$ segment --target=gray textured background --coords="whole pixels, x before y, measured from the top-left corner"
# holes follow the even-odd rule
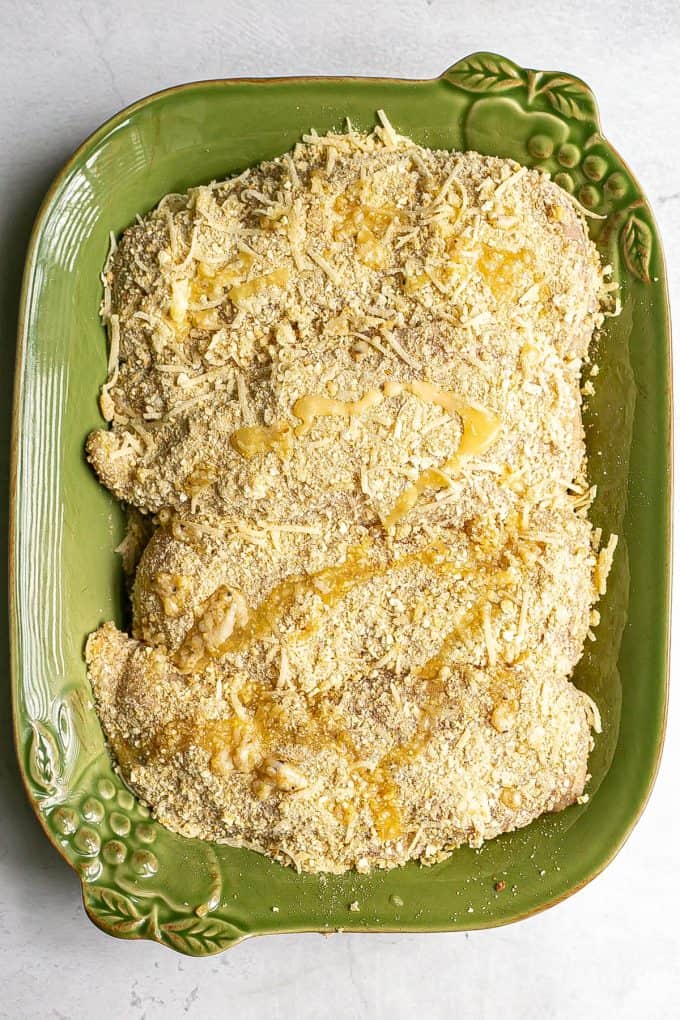
[[[680,987],[678,774],[680,725],[672,703],[665,760],[650,805],[622,853],[596,882],[557,908],[514,927],[469,935],[287,936],[249,941],[218,958],[187,960],[155,945],[119,942],[100,933],[84,918],[76,879],[44,839],[23,796],[14,762],[8,717],[5,610],[0,606],[3,684],[0,688],[0,1016],[11,1018],[202,1018],[408,1018],[541,1018],[676,1016]],[[436,75],[462,55],[478,49],[496,50],[528,66],[572,71],[588,81],[598,96],[605,132],[636,171],[651,200],[665,241],[672,295],[680,299],[680,122],[676,71],[680,55],[680,9],[676,1],[600,0],[599,4],[433,0],[360,0],[323,6],[322,0],[183,0],[74,3],[70,0],[0,0],[0,196],[0,481],[6,493],[10,384],[20,272],[30,227],[41,198],[57,170],[87,134],[124,105],[162,87],[198,78],[322,73],[424,77]],[[6,500],[1,499],[0,524],[6,529]]]

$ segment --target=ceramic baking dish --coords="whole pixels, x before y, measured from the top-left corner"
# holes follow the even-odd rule
[[[28,253],[21,306],[15,400],[11,556],[11,614],[14,707],[17,748],[27,792],[49,839],[81,876],[86,911],[100,928],[126,938],[150,938],[194,956],[218,951],[247,936],[266,932],[355,930],[406,931],[465,930],[504,924],[550,906],[586,884],[610,862],[641,814],[655,776],[663,738],[667,686],[670,517],[670,337],[662,250],[650,208],[631,172],[602,135],[594,98],[585,84],[566,74],[525,70],[499,55],[479,53],[462,60],[435,80],[336,79],[222,80],[179,86],[142,100],[110,119],[80,147],[54,182],[39,213]],[[85,637],[105,619],[123,620],[123,576],[114,548],[122,535],[122,512],[85,463],[82,444],[89,430],[102,425],[95,396],[106,373],[106,340],[97,314],[109,232],[118,234],[166,193],[228,175],[290,149],[304,131],[338,129],[347,115],[358,128],[371,129],[377,108],[384,108],[396,128],[427,147],[474,149],[542,168],[600,219],[589,219],[593,236],[621,284],[622,315],[608,319],[596,349],[600,373],[585,415],[591,479],[598,487],[593,522],[621,536],[596,642],[588,645],[574,681],[596,699],[604,727],[591,758],[590,801],[487,844],[480,852],[464,848],[436,867],[323,877],[298,874],[254,853],[182,838],[157,825],[111,768],[82,661]]]

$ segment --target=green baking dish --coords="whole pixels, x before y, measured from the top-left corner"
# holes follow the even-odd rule
[[[22,293],[14,415],[11,558],[11,617],[14,717],[17,748],[27,792],[49,839],[81,876],[86,912],[103,930],[122,937],[153,939],[193,956],[217,952],[250,935],[273,932],[353,930],[408,931],[469,930],[508,923],[556,903],[595,877],[618,851],[645,806],[659,761],[665,724],[668,660],[671,463],[670,332],[662,250],[651,211],[633,175],[601,134],[594,98],[585,84],[566,74],[525,70],[499,55],[479,53],[464,59],[435,80],[333,79],[223,80],[179,86],[142,100],[110,119],[81,146],[54,182],[43,204],[32,235]],[[104,619],[123,619],[123,584],[115,546],[122,535],[122,513],[83,461],[83,440],[101,422],[95,397],[106,374],[106,342],[98,316],[101,271],[111,230],[117,234],[168,192],[224,176],[286,151],[310,126],[322,131],[339,127],[347,115],[360,128],[371,128],[378,108],[385,109],[396,128],[428,147],[475,149],[544,168],[593,213],[592,234],[621,284],[622,315],[608,319],[596,352],[601,374],[586,414],[591,480],[598,485],[593,521],[621,536],[596,643],[590,644],[574,678],[600,705],[604,727],[591,758],[590,801],[487,844],[480,852],[460,848],[448,861],[428,869],[412,865],[387,873],[319,877],[298,874],[254,853],[182,838],[158,826],[112,770],[82,662],[84,638]]]

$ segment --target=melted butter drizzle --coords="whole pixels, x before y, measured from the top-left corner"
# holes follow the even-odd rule
[[[235,304],[260,293],[266,289],[273,286],[281,288],[285,287],[288,282],[291,274],[287,268],[283,267],[271,272],[255,278],[244,283],[235,285],[231,287],[227,294],[228,298]]]
[[[356,254],[359,260],[369,267],[377,270],[385,268],[389,261],[389,253],[382,242],[386,234],[394,222],[404,222],[405,212],[392,204],[373,206],[363,198],[364,182],[357,181],[336,198],[333,208],[341,220],[334,226],[334,235],[336,239],[353,238],[355,243]]]
[[[417,480],[403,492],[383,522],[386,529],[394,527],[416,504],[421,494],[428,489],[439,490],[450,486],[449,475],[458,473],[466,459],[485,452],[498,436],[502,423],[494,414],[485,409],[468,404],[451,391],[441,390],[424,381],[415,381],[407,384],[391,382],[385,383],[385,395],[392,396],[407,392],[440,407],[448,413],[458,415],[462,422],[462,435],[457,451],[438,469],[430,468],[425,470]]]
[[[232,652],[241,652],[253,643],[271,635],[285,615],[302,596],[309,594],[315,595],[327,606],[335,606],[354,588],[372,579],[417,563],[442,571],[457,569],[457,565],[448,558],[448,551],[442,543],[435,543],[425,548],[397,559],[381,563],[370,556],[370,545],[366,543],[348,548],[345,560],[337,565],[326,567],[312,574],[287,577],[272,589],[266,598],[250,611],[244,623],[236,626],[227,639],[214,648],[204,648],[198,653],[194,651],[196,638],[201,634],[200,617],[186,636],[181,646],[173,655],[173,662],[182,672],[193,673],[205,668],[210,661]]]
[[[306,395],[298,399],[293,406],[293,413],[302,423],[294,429],[297,437],[302,436],[310,432],[316,417],[333,416],[355,417],[362,414],[382,401],[383,393],[377,389],[371,389],[362,398],[356,401],[343,401],[323,396],[311,395]]]
[[[270,426],[258,425],[239,428],[230,436],[230,444],[244,459],[251,459],[266,452],[275,452],[282,458],[292,450],[292,428],[286,421],[279,421]]]
[[[372,389],[357,401],[344,401],[320,395],[305,395],[297,399],[293,406],[293,414],[301,421],[294,431],[296,438],[310,433],[316,418],[330,416],[355,417],[378,405],[384,399],[407,393],[440,407],[449,414],[460,417],[462,424],[462,435],[457,451],[440,468],[427,468],[416,481],[404,490],[383,523],[388,530],[396,525],[416,504],[421,494],[428,489],[439,490],[450,486],[450,475],[458,472],[467,458],[484,453],[499,435],[501,424],[499,418],[486,409],[467,403],[452,391],[442,390],[425,381],[418,380],[408,383],[386,382],[382,390]],[[291,451],[290,425],[283,420],[271,426],[257,426],[238,429],[233,434],[230,441],[235,450],[247,459],[273,451],[283,456]]]

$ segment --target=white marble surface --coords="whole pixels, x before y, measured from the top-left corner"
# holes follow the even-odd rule
[[[0,715],[0,1017],[23,1018],[209,1018],[405,1017],[550,1018],[677,1016],[680,991],[680,882],[677,857],[680,834],[677,777],[680,773],[680,712],[672,701],[666,750],[658,782],[645,815],[618,858],[593,884],[560,906],[514,927],[469,935],[287,936],[250,941],[218,958],[191,961],[154,945],[119,942],[100,933],[84,918],[76,879],[44,840],[24,800],[13,761],[4,693]],[[108,3],[43,0],[0,0],[0,64],[3,86],[0,108],[0,211],[2,324],[0,372],[8,372],[13,339],[7,328],[16,309],[19,264],[38,201],[60,164],[96,125],[133,100],[172,83],[217,76],[352,73],[418,77],[436,75],[457,58],[476,49],[498,50],[525,65],[570,70],[588,80],[598,97],[606,132],[637,172],[652,201],[664,238],[675,305],[680,308],[680,147],[677,70],[680,47],[680,12],[676,0],[600,0],[599,4],[479,0],[354,0],[350,3],[301,0],[128,0]],[[7,410],[2,408],[2,469],[6,478]]]

